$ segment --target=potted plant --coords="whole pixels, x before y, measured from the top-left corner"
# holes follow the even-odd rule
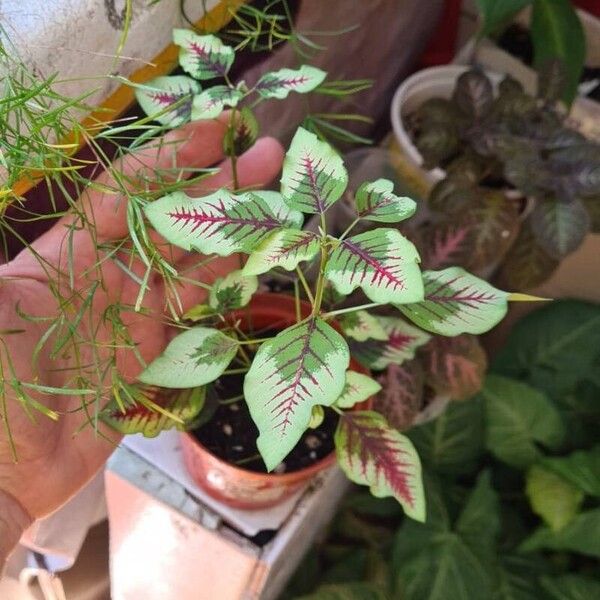
[[[356,193],[356,220],[338,238],[329,234],[328,211],[343,195],[349,179],[340,156],[327,144],[305,129],[299,128],[286,155],[281,182],[281,192],[254,190],[236,193],[223,189],[203,198],[191,198],[179,191],[147,204],[144,212],[155,229],[172,244],[211,257],[241,254],[241,269],[214,283],[207,304],[198,306],[185,317],[198,323],[181,332],[139,378],[143,385],[174,389],[205,389],[194,411],[179,396],[161,409],[182,414],[181,427],[211,408],[209,398],[216,394],[219,406],[244,402],[257,429],[256,447],[264,463],[262,478],[270,478],[274,486],[281,475],[277,471],[312,425],[334,423],[333,439],[338,463],[352,481],[370,486],[375,496],[394,496],[413,519],[424,520],[425,512],[419,460],[408,438],[389,425],[383,415],[359,406],[380,389],[379,384],[351,363],[351,354],[368,353],[372,365],[402,364],[435,334],[450,336],[483,333],[499,322],[506,313],[508,300],[524,299],[522,295],[503,292],[459,268],[420,272],[417,248],[394,227],[376,227],[351,236],[357,223],[393,224],[412,216],[417,206],[411,199],[394,195],[391,182],[382,179],[364,183]],[[103,412],[106,421],[126,431],[143,431],[154,418],[142,407],[143,419],[128,419],[131,408],[115,401]],[[291,294],[286,301],[277,295],[260,296],[252,303],[261,276],[275,269],[291,277]],[[205,489],[223,497],[222,481],[214,481],[204,459],[190,459],[190,434],[186,434],[189,465],[203,463],[194,474]],[[348,296],[358,288],[368,302],[327,311],[324,302],[329,289],[338,296]],[[313,260],[320,265],[314,286],[310,286],[302,269]],[[302,228],[304,214],[317,215],[320,225],[318,232]],[[241,499],[230,489],[226,500],[251,505],[245,488]],[[368,310],[386,308],[392,315],[376,316]],[[221,424],[222,434],[233,433],[231,423]],[[258,496],[261,507],[275,500]],[[330,457],[321,462],[320,469],[331,463]],[[208,453],[194,441],[196,451]],[[248,431],[240,429],[246,444]],[[203,428],[219,427],[210,421]],[[235,376],[234,385],[226,378]]]
[[[588,232],[597,230],[600,187],[600,145],[586,139],[571,126],[559,100],[562,93],[563,74],[559,63],[551,63],[541,78],[537,98],[526,94],[519,83],[507,76],[499,82],[495,94],[493,81],[484,73],[476,69],[464,70],[457,78],[450,98],[433,97],[426,100],[404,121],[410,123],[413,138],[426,166],[436,166],[435,175],[442,177],[431,190],[427,203],[433,214],[433,221],[425,235],[431,239],[437,238],[443,262],[457,263],[478,273],[489,274],[503,261],[502,276],[507,284],[527,288],[539,284],[551,274],[562,259],[579,247]]]

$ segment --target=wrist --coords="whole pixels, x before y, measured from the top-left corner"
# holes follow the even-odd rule
[[[16,546],[22,534],[31,524],[33,520],[20,503],[10,494],[0,489],[0,571],[2,571],[3,566],[8,556]]]

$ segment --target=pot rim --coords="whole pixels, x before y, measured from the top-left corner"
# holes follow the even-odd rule
[[[434,184],[445,178],[447,172],[438,166],[428,170],[422,166],[423,161],[422,156],[415,145],[404,125],[402,111],[407,99],[411,97],[417,89],[437,81],[441,85],[453,87],[457,78],[462,74],[472,68],[472,65],[460,65],[452,64],[425,68],[416,72],[405,79],[398,87],[393,97],[390,109],[390,115],[394,136],[400,148],[418,168],[422,170],[428,182]],[[485,70],[486,74],[491,80],[495,87],[503,75],[489,70]]]
[[[337,460],[335,448],[329,454],[310,465],[295,471],[283,473],[267,472],[263,473],[245,469],[230,463],[211,452],[189,431],[182,431],[181,435],[200,451],[210,455],[212,459],[234,474],[238,474],[240,478],[262,479],[267,478],[276,480],[283,484],[288,483],[292,484],[299,480],[305,480],[333,465]],[[234,311],[230,314],[242,313],[247,308],[257,311],[263,310],[271,313],[278,312],[287,312],[295,321],[295,300],[293,296],[279,293],[263,292],[265,293],[255,293],[247,307]],[[351,356],[349,368],[365,374],[369,372],[361,365]],[[311,306],[307,301],[300,300],[301,314],[306,315],[310,314]],[[276,300],[277,306],[266,306],[265,301],[272,298]],[[289,311],[285,308],[292,309]]]

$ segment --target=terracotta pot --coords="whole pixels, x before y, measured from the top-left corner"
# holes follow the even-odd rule
[[[182,433],[182,444],[184,460],[189,473],[200,487],[213,497],[233,507],[244,509],[260,509],[275,505],[293,494],[305,485],[315,475],[333,465],[336,459],[334,452],[308,467],[294,472],[279,474],[258,473],[240,468],[227,463],[210,452],[190,433]],[[232,320],[240,320],[242,329],[256,328],[281,330],[296,323],[296,309],[294,297],[277,294],[256,294],[247,308],[235,311],[231,315]],[[309,303],[301,302],[301,313],[304,318],[309,315],[311,308]],[[359,372],[369,372],[351,358],[350,368]],[[370,406],[370,400],[360,406],[364,408]]]

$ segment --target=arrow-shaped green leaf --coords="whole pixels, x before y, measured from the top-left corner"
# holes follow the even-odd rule
[[[281,229],[268,236],[251,254],[243,270],[245,275],[258,275],[267,272],[276,267],[280,267],[289,271],[293,271],[300,262],[311,260],[319,251],[320,243],[317,235],[309,231],[286,229]]]
[[[335,436],[335,441],[338,463],[349,478],[356,483],[370,486],[371,493],[377,497],[393,496],[400,502],[408,516],[419,521],[425,521],[425,501],[421,475],[421,465],[416,451],[408,438],[391,428],[383,417],[376,412],[365,411],[345,413],[341,416]]]
[[[327,264],[325,274],[328,279],[333,282],[339,292],[346,295],[352,292],[355,288],[360,286],[368,298],[375,302],[386,303],[405,303],[416,302],[423,299],[423,282],[418,264],[419,256],[414,245],[393,228],[377,228],[343,240],[333,252]]]
[[[180,334],[171,341],[163,353],[150,364],[138,378],[142,383],[172,388],[189,388],[204,385],[217,379],[225,370],[236,354],[238,347],[238,341],[215,329],[203,327],[195,327]]]
[[[286,202],[290,208],[307,213],[322,213],[340,198],[347,186],[348,176],[341,158],[330,145],[321,141],[313,134],[302,128],[298,128],[284,161],[281,183],[281,192]]]
[[[282,99],[286,98],[291,91],[299,93],[306,93],[311,91],[321,84],[327,73],[315,67],[307,65],[303,65],[297,70],[285,68],[275,72],[267,73],[260,78],[255,87],[256,91],[264,98],[273,98]]]
[[[187,250],[195,249],[206,254],[215,254],[226,256],[236,252],[250,252],[271,233],[283,227],[298,228],[302,223],[302,216],[299,212],[291,210],[286,206],[279,193],[266,191],[236,194],[223,189],[203,198],[191,198],[182,192],[175,192],[151,203],[145,209],[145,213],[156,230],[169,242]]]
[[[349,351],[345,339],[321,318],[312,316],[306,320],[283,331],[260,347],[245,378],[244,392],[252,417],[260,432],[257,445],[269,471],[278,465],[293,448],[309,425],[312,407],[317,404],[329,406],[338,398],[344,387],[346,370],[349,364]]]
[[[441,335],[452,336],[464,333],[481,334],[495,326],[506,314],[509,294],[496,288],[458,267],[452,267],[441,271],[424,271],[423,276],[425,287],[425,296],[422,302],[398,305],[398,307],[405,315],[422,328]]]
[[[179,56],[179,63],[184,70],[198,80],[204,80],[224,77],[228,72],[234,60],[234,50],[230,47],[223,44],[215,35],[197,35],[192,30],[174,29],[173,34],[173,42],[180,47]]]
[[[389,223],[401,221],[410,217],[416,212],[416,205],[415,201],[407,197],[402,197],[396,196],[393,192],[394,185],[392,181],[385,179],[379,179],[373,182],[365,182],[358,188],[355,198],[358,216],[365,220]]]

